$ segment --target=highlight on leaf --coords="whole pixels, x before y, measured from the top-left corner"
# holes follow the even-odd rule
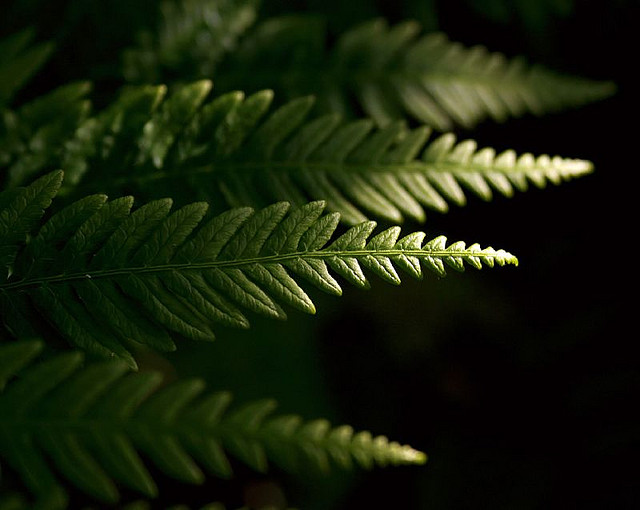
[[[48,508],[64,508],[66,498],[60,480],[66,481],[97,500],[113,504],[120,500],[120,488],[126,488],[152,499],[158,496],[158,488],[148,466],[153,463],[155,469],[186,484],[201,484],[207,475],[225,478],[233,476],[231,457],[259,472],[266,472],[271,464],[293,473],[312,470],[320,473],[336,468],[347,469],[422,464],[427,460],[424,453],[365,431],[356,433],[350,426],[333,427],[324,419],[304,421],[297,415],[274,415],[276,404],[271,400],[260,400],[230,407],[232,397],[228,392],[206,393],[204,383],[198,379],[186,379],[163,385],[160,372],[132,372],[121,362],[84,363],[83,355],[76,352],[59,354],[39,362],[33,362],[44,345],[38,341],[21,341],[0,345],[0,384],[5,388],[0,394],[0,459],[18,475],[39,504],[49,504]]]
[[[123,188],[147,199],[169,196],[184,204],[195,198],[232,207],[264,207],[276,201],[287,201],[298,207],[312,200],[325,200],[329,210],[340,213],[342,222],[351,226],[371,218],[400,223],[406,218],[420,222],[426,220],[425,208],[444,213],[450,205],[463,206],[467,201],[466,191],[488,202],[497,194],[509,197],[516,191],[526,191],[531,184],[543,189],[549,182],[556,184],[592,172],[592,163],[583,160],[525,153],[518,155],[510,149],[497,154],[493,148],[478,148],[473,140],[458,141],[452,133],[436,136],[425,126],[410,128],[402,120],[378,129],[370,119],[347,121],[334,114],[313,115],[314,98],[307,95],[272,109],[273,93],[267,89],[248,96],[239,91],[207,99],[213,85],[206,80],[167,89],[164,85],[128,88],[106,109],[84,118],[80,85],[52,93],[44,102],[67,97],[71,116],[62,126],[76,125],[73,136],[62,142],[59,135],[67,129],[50,129],[38,152],[25,158],[22,141],[5,153],[9,187],[27,183],[33,175],[48,169],[65,168],[66,194],[79,197],[89,192],[121,193]],[[63,115],[54,122],[62,123]]]
[[[589,173],[592,169],[591,162],[560,157],[517,155],[510,149],[498,155],[492,148],[477,149],[475,142],[468,140],[457,143],[454,134],[441,135],[428,142],[432,131],[425,126],[411,129],[402,121],[377,129],[371,120],[344,121],[337,115],[314,116],[310,113],[314,103],[313,97],[299,98],[269,112],[273,97],[270,91],[262,91],[246,97],[238,92],[217,97],[205,105],[192,119],[189,130],[176,137],[164,160],[156,160],[156,168],[131,172],[120,182],[139,183],[141,193],[150,182],[164,190],[176,189],[178,181],[190,194],[199,192],[202,198],[215,203],[224,202],[233,207],[244,206],[262,207],[277,200],[284,200],[299,206],[311,200],[325,200],[330,210],[340,213],[343,222],[353,225],[372,217],[400,223],[405,217],[424,222],[426,208],[446,213],[450,204],[462,206],[466,203],[465,189],[484,200],[492,200],[494,192],[511,197],[515,190],[526,191],[530,183],[542,188],[549,182],[557,183]]]
[[[208,204],[199,201],[172,211],[171,199],[154,200],[133,210],[133,197],[123,197],[109,201],[105,195],[89,195],[40,220],[63,180],[60,171],[42,177],[26,188],[6,191],[0,195],[0,247],[7,275],[0,283],[0,304],[4,326],[15,338],[37,337],[46,323],[69,342],[100,357],[121,357],[135,368],[136,362],[128,349],[140,342],[164,352],[175,349],[174,337],[212,341],[214,324],[243,328],[250,326],[247,311],[280,320],[287,317],[281,304],[306,313],[316,313],[313,302],[298,281],[338,296],[343,291],[336,277],[356,287],[369,288],[365,270],[392,284],[400,284],[399,270],[421,279],[424,267],[442,277],[448,268],[463,272],[466,265],[478,268],[517,263],[517,259],[508,252],[457,242],[448,245],[443,235],[424,243],[425,233],[416,232],[400,237],[400,227],[391,227],[373,236],[376,222],[363,222],[335,236],[339,221],[338,213],[323,214],[325,203],[317,201],[293,209],[283,201],[256,211],[249,208],[235,208],[207,219]]]

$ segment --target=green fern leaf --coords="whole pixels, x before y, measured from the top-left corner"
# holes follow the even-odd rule
[[[339,212],[344,223],[354,225],[372,217],[399,223],[405,218],[424,222],[426,208],[445,213],[451,203],[462,207],[467,201],[466,190],[485,201],[491,200],[495,193],[509,197],[517,190],[525,191],[531,183],[538,187],[554,184],[590,173],[592,164],[582,160],[526,154],[518,155],[509,150],[497,155],[492,148],[478,149],[473,141],[457,142],[454,134],[443,134],[429,141],[431,130],[425,126],[411,129],[399,121],[377,129],[371,120],[342,121],[337,115],[316,116],[311,113],[314,103],[313,97],[301,97],[272,110],[273,94],[267,90],[246,97],[238,91],[206,100],[212,84],[206,80],[178,87],[168,93],[164,86],[127,89],[111,106],[80,123],[74,136],[63,145],[63,150],[48,156],[48,165],[65,168],[65,194],[83,195],[92,192],[120,193],[122,189],[131,190],[147,199],[170,196],[184,203],[197,198],[217,205],[262,207],[277,201],[286,201],[298,206],[314,200],[324,200],[331,211]],[[21,183],[35,169],[15,165],[9,169],[10,184]]]
[[[499,52],[490,52],[483,46],[466,47],[451,41],[442,33],[421,33],[420,24],[408,20],[389,27],[384,19],[371,20],[354,27],[341,34],[328,53],[324,24],[314,17],[302,16],[287,16],[267,19],[245,38],[237,51],[230,55],[214,75],[218,89],[227,90],[238,88],[250,91],[265,88],[274,89],[281,98],[292,98],[307,94],[318,95],[322,112],[335,111],[343,115],[352,114],[354,103],[380,125],[385,126],[393,121],[410,117],[441,131],[451,130],[456,126],[471,128],[488,118],[499,122],[526,114],[541,115],[579,106],[608,97],[616,90],[611,82],[600,82],[558,73],[539,65],[531,65],[521,58],[509,59]],[[211,76],[194,74],[193,78],[207,78]]]
[[[315,305],[297,281],[302,278],[320,289],[339,295],[342,290],[332,271],[348,283],[365,288],[369,285],[365,270],[395,284],[401,283],[396,268],[422,278],[422,265],[443,277],[447,266],[461,272],[467,264],[476,267],[518,263],[514,256],[502,251],[456,243],[447,246],[443,236],[422,245],[424,234],[418,233],[399,239],[400,229],[396,226],[369,239],[375,227],[375,222],[363,222],[334,238],[339,219],[337,214],[322,215],[325,203],[311,202],[289,212],[289,203],[279,202],[255,212],[248,208],[234,209],[205,220],[208,207],[203,201],[172,210],[170,200],[155,200],[132,211],[133,199],[126,197],[108,201],[101,195],[91,196],[67,206],[36,227],[36,223],[60,182],[61,171],[36,180],[0,211],[3,228],[0,244],[6,247],[9,276],[0,283],[0,299],[5,327],[16,336],[38,333],[38,322],[27,317],[42,318],[71,343],[98,356],[117,356],[136,366],[127,346],[134,341],[162,350],[175,350],[173,335],[198,340],[212,340],[214,324],[248,328],[247,311],[276,319],[287,318],[282,304],[307,313],[315,313]]]
[[[332,427],[324,420],[304,422],[297,416],[272,416],[276,404],[270,400],[257,401],[230,409],[231,396],[227,392],[206,394],[201,380],[182,380],[163,386],[161,376],[154,372],[130,373],[122,362],[85,363],[78,353],[62,354],[24,368],[42,346],[37,342],[19,342],[0,346],[4,377],[10,380],[0,396],[0,458],[17,473],[37,499],[62,491],[59,478],[66,480],[97,500],[114,503],[119,500],[119,487],[123,486],[149,497],[155,497],[158,491],[143,455],[161,471],[185,483],[202,483],[207,472],[215,476],[233,476],[228,454],[260,471],[265,471],[273,463],[293,472],[323,471],[336,467],[352,469],[355,463],[365,469],[390,465],[423,464],[427,456],[412,448],[366,432],[355,433],[350,427]]]

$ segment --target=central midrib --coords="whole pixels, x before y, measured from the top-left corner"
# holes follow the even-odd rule
[[[302,69],[280,69],[274,80],[274,73],[260,69],[253,69],[253,77],[264,83],[283,83],[300,81],[332,83],[356,84],[363,82],[380,82],[397,77],[415,82],[428,81],[448,84],[452,82],[473,87],[490,87],[500,94],[506,89],[516,89],[531,88],[530,70],[518,74],[510,73],[508,66],[491,74],[481,72],[465,71],[458,68],[444,68],[440,66],[423,63],[423,67],[413,68],[386,65],[379,67],[350,67],[346,69],[328,65],[313,67],[309,66]],[[238,88],[227,85],[238,81],[237,77],[230,75],[226,84],[222,83],[219,90]],[[483,71],[486,66],[479,66],[475,71]]]
[[[162,170],[154,170],[137,175],[133,173],[125,177],[110,180],[112,185],[130,181],[143,182],[165,179],[165,178],[203,175],[215,173],[225,174],[237,171],[250,173],[272,171],[293,172],[297,170],[309,170],[329,173],[386,173],[409,172],[424,174],[429,171],[436,172],[449,172],[457,174],[482,173],[497,171],[507,174],[546,169],[541,167],[522,168],[517,166],[485,165],[474,163],[471,159],[467,162],[454,161],[446,159],[446,153],[441,160],[413,160],[406,162],[375,162],[331,161],[299,161],[277,160],[253,161],[239,161],[235,160],[223,161],[188,168],[180,167],[180,173]]]
[[[12,291],[30,287],[36,287],[48,284],[61,284],[75,281],[114,278],[134,273],[138,275],[167,272],[175,270],[184,271],[196,271],[217,268],[232,268],[255,264],[263,264],[285,262],[296,259],[361,258],[367,256],[389,258],[401,256],[421,258],[434,257],[434,258],[471,256],[485,258],[496,258],[481,252],[467,250],[452,252],[444,250],[435,250],[431,251],[418,249],[406,250],[391,249],[383,250],[372,250],[360,249],[345,251],[326,250],[311,252],[297,252],[232,260],[216,260],[192,263],[188,262],[178,263],[171,263],[153,266],[136,266],[99,270],[89,270],[22,280],[0,285],[0,290],[7,291]]]
[[[281,441],[288,437],[291,443],[299,442],[300,438],[293,434],[289,436],[277,434],[272,436],[265,433],[265,427],[261,426],[250,428],[227,423],[223,421],[207,424],[200,422],[190,424],[182,422],[147,419],[141,419],[135,416],[121,418],[103,417],[94,418],[82,416],[76,418],[64,417],[27,418],[23,417],[5,418],[0,418],[0,429],[6,437],[27,433],[36,434],[44,429],[49,432],[58,430],[65,433],[72,432],[84,433],[88,432],[97,433],[111,432],[115,434],[125,434],[130,437],[142,433],[151,432],[158,437],[169,435],[180,437],[185,437],[197,435],[220,440],[231,437],[240,436],[253,441],[267,442],[271,439],[277,439]],[[309,442],[322,443],[320,441],[309,438]]]

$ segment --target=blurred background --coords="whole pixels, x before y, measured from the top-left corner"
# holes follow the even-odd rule
[[[451,274],[441,281],[429,273],[420,283],[407,278],[397,289],[374,279],[368,292],[347,288],[341,300],[309,291],[319,310],[315,318],[292,313],[285,324],[254,319],[250,332],[220,331],[219,340],[211,345],[192,344],[165,358],[149,357],[147,363],[178,375],[204,377],[211,388],[232,390],[238,402],[267,396],[279,400],[279,411],[299,413],[306,418],[326,417],[336,425],[345,423],[410,444],[430,455],[425,467],[397,468],[296,480],[274,471],[265,477],[240,469],[239,481],[224,484],[215,481],[185,493],[167,480],[164,490],[165,501],[203,503],[213,494],[234,504],[262,497],[311,509],[397,508],[438,510],[479,509],[640,509],[637,459],[640,452],[640,424],[636,417],[640,387],[638,351],[637,218],[638,130],[637,25],[640,4],[632,0],[408,0],[401,2],[314,0],[305,1],[263,0],[261,14],[266,16],[292,12],[315,12],[326,16],[333,35],[370,17],[383,16],[391,23],[411,18],[466,45],[481,44],[510,56],[525,55],[529,60],[574,75],[616,82],[619,92],[610,99],[575,110],[537,118],[529,116],[502,124],[485,122],[469,134],[483,146],[588,159],[595,163],[596,173],[571,182],[485,203],[471,198],[468,205],[444,215],[431,214],[426,225],[406,225],[402,228],[505,249],[519,256],[520,267]],[[18,101],[74,79],[94,79],[97,95],[110,96],[122,82],[120,57],[124,48],[134,44],[137,32],[155,27],[158,3],[151,0],[3,0],[0,36],[31,25],[39,40],[55,40],[57,49],[39,77],[25,89]]]

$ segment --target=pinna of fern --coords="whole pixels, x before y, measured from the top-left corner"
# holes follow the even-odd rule
[[[280,99],[287,100],[311,93],[319,98],[319,111],[325,114],[332,111],[351,118],[359,109],[381,126],[400,119],[410,118],[440,131],[450,131],[457,127],[468,129],[487,119],[500,122],[527,114],[541,115],[576,107],[609,97],[616,89],[611,82],[591,80],[559,73],[539,65],[531,65],[523,58],[510,58],[479,45],[466,47],[440,32],[424,33],[419,23],[410,19],[391,26],[382,18],[365,21],[337,35],[335,42],[330,44],[325,19],[316,15],[286,15],[261,19],[255,26],[244,24],[240,33],[231,22],[245,10],[255,9],[255,3],[243,1],[236,4],[228,24],[227,37],[219,37],[212,52],[220,63],[205,74],[200,66],[211,59],[195,57],[193,50],[178,53],[172,50],[186,37],[193,41],[211,34],[200,24],[194,23],[194,15],[184,11],[170,25],[163,19],[153,33],[146,33],[145,44],[125,51],[125,77],[133,82],[156,83],[169,79],[173,67],[181,66],[181,79],[213,79],[221,91],[274,89]],[[162,62],[165,53],[175,55],[174,62]],[[233,41],[233,51],[228,51],[224,46],[227,40]],[[176,11],[174,2],[164,2],[165,8]],[[171,30],[175,24],[183,30]]]
[[[336,114],[316,115],[311,112],[316,99],[309,95],[272,109],[273,94],[269,89],[248,96],[238,91],[207,99],[212,86],[208,79],[173,88],[169,94],[165,86],[128,87],[108,108],[87,117],[82,84],[74,84],[56,91],[34,105],[27,104],[16,115],[15,127],[0,137],[0,154],[5,162],[8,188],[27,183],[32,177],[58,167],[66,169],[65,195],[77,198],[91,192],[121,193],[125,190],[147,199],[169,196],[184,204],[196,198],[233,207],[264,207],[276,201],[286,201],[298,207],[312,200],[325,200],[328,210],[340,213],[342,222],[351,226],[371,218],[400,223],[406,218],[421,222],[426,218],[425,208],[445,213],[451,204],[462,207],[467,201],[465,190],[488,202],[496,193],[509,197],[517,190],[526,191],[531,183],[540,188],[584,175],[593,169],[590,161],[506,151],[497,154],[492,148],[480,148],[471,139],[458,142],[452,133],[430,138],[432,130],[425,126],[410,128],[400,120],[380,129],[369,119],[346,121]],[[38,112],[60,112],[58,105],[69,105],[68,123],[63,115],[54,115],[56,128],[35,131],[40,143],[21,138],[21,123],[40,125]]]
[[[131,372],[124,363],[111,361],[83,364],[83,356],[76,352],[55,355],[38,363],[32,363],[44,345],[38,341],[22,341],[0,345],[0,458],[19,475],[36,500],[36,508],[64,508],[66,497],[59,476],[99,501],[117,503],[120,497],[119,487],[126,487],[148,498],[157,497],[158,489],[140,454],[144,454],[160,471],[187,484],[198,484],[204,481],[206,473],[226,479],[234,474],[227,453],[258,471],[266,471],[270,462],[292,473],[309,470],[323,472],[336,467],[345,469],[424,464],[427,456],[413,448],[390,441],[384,436],[373,437],[368,431],[355,433],[350,426],[333,427],[325,420],[304,421],[296,415],[272,416],[276,404],[271,400],[260,400],[230,409],[231,394],[224,392],[206,394],[202,380],[188,379],[161,386],[162,378],[158,372]]]
[[[462,272],[467,264],[475,267],[516,264],[518,259],[505,251],[457,242],[447,245],[443,235],[424,243],[425,234],[417,231],[400,238],[400,227],[391,227],[371,237],[377,224],[368,220],[335,237],[340,218],[337,213],[323,214],[324,202],[313,202],[291,210],[288,203],[280,202],[260,210],[235,208],[205,220],[208,207],[204,202],[193,203],[172,211],[171,199],[154,200],[132,211],[133,197],[123,197],[109,201],[105,195],[90,195],[70,204],[41,221],[44,211],[50,206],[62,182],[62,171],[45,175],[27,187],[7,190],[0,194],[0,260],[6,275],[0,284],[3,325],[10,334],[19,338],[38,336],[46,325],[53,326],[67,341],[97,356],[124,358],[133,368],[137,365],[129,350],[130,344],[142,343],[162,351],[175,350],[174,335],[195,340],[213,340],[213,324],[244,328],[249,327],[246,311],[277,319],[287,318],[281,303],[307,313],[316,313],[312,300],[297,282],[301,279],[326,292],[340,296],[342,289],[336,277],[363,289],[369,286],[364,269],[395,285],[400,283],[398,269],[416,278],[422,278],[424,267],[444,277],[446,266]]]

